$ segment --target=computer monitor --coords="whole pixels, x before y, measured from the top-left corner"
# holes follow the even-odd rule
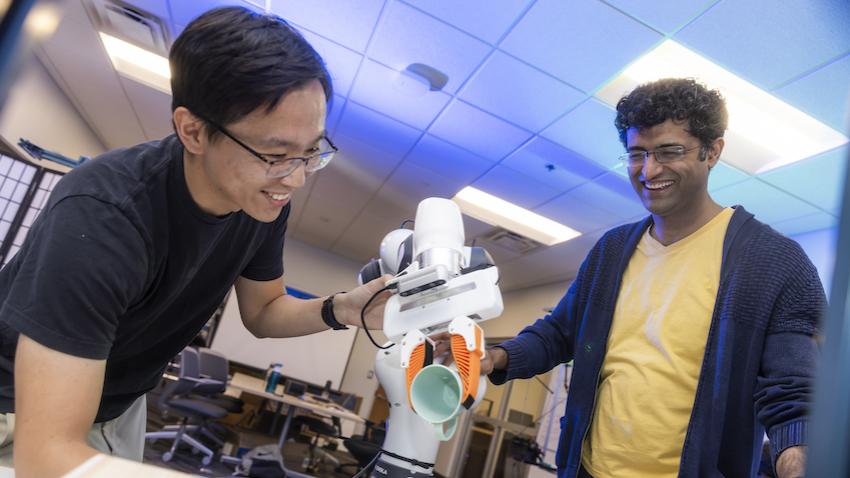
[[[284,390],[284,394],[299,397],[303,396],[307,391],[307,384],[295,379],[287,378],[285,383]]]

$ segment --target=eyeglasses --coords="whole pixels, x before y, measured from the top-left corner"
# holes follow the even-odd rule
[[[270,154],[258,152],[238,139],[223,127],[209,120],[201,118],[258,159],[268,164],[267,177],[272,178],[283,178],[293,173],[299,165],[299,161],[303,162],[306,174],[311,174],[327,166],[339,150],[327,136],[322,137],[314,149],[316,152],[305,157],[285,157],[287,154]]]
[[[643,165],[650,154],[654,155],[657,163],[664,164],[674,162],[684,158],[687,153],[696,149],[702,149],[702,145],[688,148],[679,145],[669,146],[661,147],[654,150],[642,151],[631,151],[618,157],[626,166],[633,167]]]

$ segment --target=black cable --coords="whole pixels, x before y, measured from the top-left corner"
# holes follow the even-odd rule
[[[385,291],[395,288],[397,286],[394,284],[390,286],[386,286],[377,292],[369,299],[361,310],[360,314],[362,326],[367,336],[374,346],[382,350],[390,348],[396,344],[392,343],[386,346],[382,346],[377,343],[372,336],[367,327],[365,321],[365,312],[368,307],[373,301],[376,297]]]
[[[399,229],[404,229],[407,224],[410,223],[414,223],[415,225],[415,221],[411,219],[407,219],[403,221],[399,227]]]

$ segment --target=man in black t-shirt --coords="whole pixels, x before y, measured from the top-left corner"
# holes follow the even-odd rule
[[[257,337],[297,336],[359,323],[361,307],[384,286],[384,278],[327,298],[303,300],[285,295],[282,252],[292,193],[303,185],[307,176],[325,166],[337,150],[325,133],[326,107],[332,95],[331,81],[320,57],[300,35],[279,18],[235,7],[212,10],[193,21],[176,40],[169,55],[172,77],[172,119],[176,134],[159,141],[107,153],[70,172],[58,185],[19,252],[0,273],[0,463],[9,463],[13,453],[18,478],[60,476],[100,451],[141,460],[144,430],[144,393],[156,385],[167,362],[194,338],[234,283],[243,323]],[[380,295],[365,317],[369,328],[380,328],[385,297]]]

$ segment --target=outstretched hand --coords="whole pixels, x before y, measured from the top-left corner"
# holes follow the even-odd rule
[[[451,334],[447,332],[441,332],[428,337],[435,342],[434,355],[436,363],[441,363],[446,366],[451,365],[454,361],[451,351]],[[500,348],[491,348],[486,350],[484,356],[481,361],[480,370],[481,375],[488,375],[493,372],[497,364],[502,368],[501,364],[506,362],[507,357],[504,350]]]
[[[385,275],[357,287],[348,292],[336,295],[334,307],[337,318],[342,324],[362,327],[361,318],[361,311],[368,301],[368,306],[365,312],[365,321],[367,329],[383,329],[383,323],[384,309],[387,301],[392,294],[390,290],[383,291],[372,300],[373,296],[384,288],[386,281],[392,279],[392,275]]]

